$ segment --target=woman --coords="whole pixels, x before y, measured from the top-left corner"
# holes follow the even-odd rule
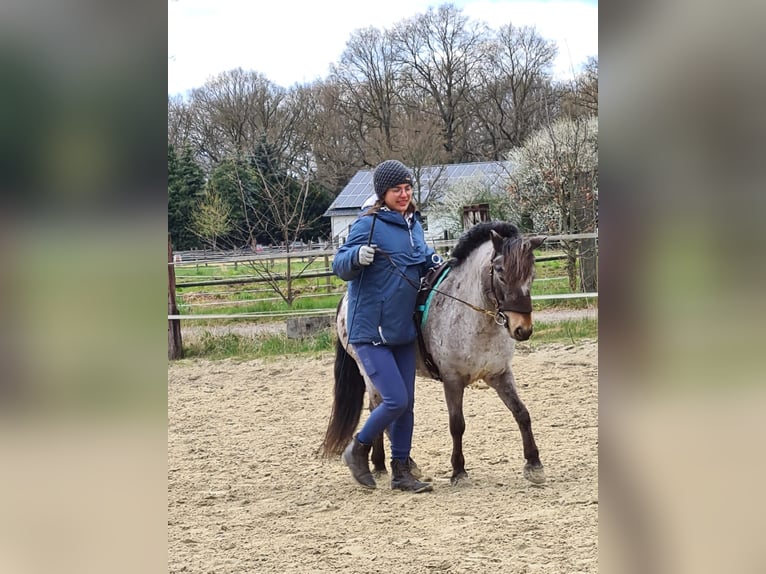
[[[375,488],[376,484],[369,468],[368,459],[373,439],[388,428],[391,445],[392,488],[419,493],[432,490],[432,484],[418,481],[412,474],[409,463],[414,421],[414,390],[417,334],[413,317],[420,278],[431,268],[441,263],[441,258],[426,244],[422,226],[412,198],[412,173],[396,159],[381,162],[374,170],[373,181],[377,200],[370,210],[354,222],[346,242],[339,249],[333,261],[333,272],[348,283],[348,307],[349,343],[353,346],[369,377],[384,400],[371,414],[343,453],[342,459],[357,482],[367,488]]]

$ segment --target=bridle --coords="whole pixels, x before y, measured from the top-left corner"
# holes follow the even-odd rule
[[[495,288],[493,260],[497,257],[497,253],[494,249],[491,258],[490,256],[489,273],[490,293],[495,302],[495,306],[494,319],[496,324],[508,328],[508,318],[505,312],[512,312],[522,314],[532,314],[532,309],[531,297],[530,293],[512,298],[510,305],[503,306]]]
[[[476,311],[487,315],[492,318],[497,325],[509,329],[509,319],[505,312],[511,312],[525,314],[530,314],[532,311],[531,296],[528,294],[513,298],[512,305],[501,306],[501,299],[499,298],[495,289],[494,274],[494,267],[492,263],[497,256],[497,252],[493,248],[493,253],[490,259],[489,272],[489,279],[491,296],[495,302],[495,309],[491,310],[475,305],[436,288],[432,286],[431,291],[452,299],[463,304]],[[386,252],[379,248],[375,250],[386,257],[396,273],[403,278],[415,289],[419,290],[420,286],[415,284],[398,269],[391,256]]]

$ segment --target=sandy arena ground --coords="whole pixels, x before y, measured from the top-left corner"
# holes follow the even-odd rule
[[[466,390],[464,451],[470,482],[455,488],[449,483],[451,443],[441,385],[428,379],[417,379],[413,457],[434,483],[434,492],[415,495],[390,490],[388,476],[378,480],[378,490],[366,491],[357,486],[340,460],[323,460],[317,456],[331,407],[333,356],[244,361],[178,361],[168,366],[168,572],[265,573],[434,573],[597,573],[598,463],[597,344],[589,343],[574,345],[519,346],[513,364],[520,395],[528,408],[548,483],[537,487],[522,478],[523,460],[520,434],[511,414],[492,390],[479,382]]]

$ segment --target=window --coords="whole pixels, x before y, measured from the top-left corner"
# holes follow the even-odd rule
[[[476,204],[463,206],[463,228],[466,230],[472,227],[478,223],[490,220],[490,212],[488,203],[481,204]]]

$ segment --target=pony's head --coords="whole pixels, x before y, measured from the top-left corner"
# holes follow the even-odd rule
[[[494,250],[491,258],[488,285],[489,296],[494,299],[499,321],[504,322],[511,336],[518,341],[526,341],[531,335],[533,330],[532,315],[532,307],[530,289],[535,276],[535,260],[533,251],[543,243],[545,237],[540,236],[525,238],[517,234],[510,236],[504,236],[493,229],[489,233]]]
[[[463,234],[454,249],[450,261],[452,267],[460,266],[471,258],[471,254],[476,253],[479,247],[490,241],[493,247],[488,274],[484,270],[484,262],[481,263],[481,278],[483,291],[495,308],[495,322],[506,327],[513,338],[518,341],[528,340],[532,333],[532,310],[530,290],[535,273],[535,261],[533,250],[539,247],[546,238],[541,236],[526,238],[522,237],[517,227],[511,223],[499,221],[478,223]]]

